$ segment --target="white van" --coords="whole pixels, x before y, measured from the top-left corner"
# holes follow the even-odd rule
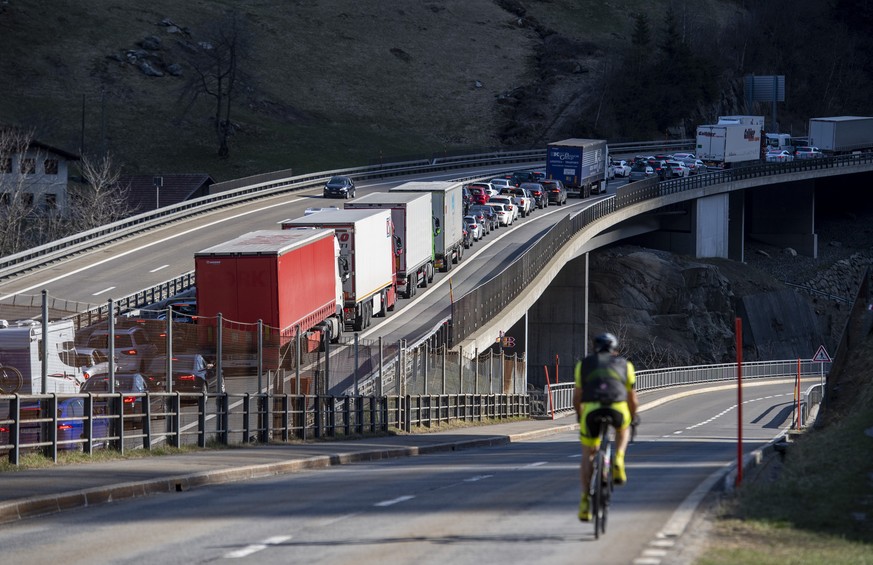
[[[42,361],[41,351],[43,339],[42,325],[33,319],[9,323],[4,321],[0,325],[0,364],[5,369],[2,387],[5,394],[77,393],[84,378],[82,369],[64,362],[69,356],[69,351],[74,350],[74,326],[72,321],[68,320],[49,322],[46,343],[48,385],[46,391],[42,390]]]

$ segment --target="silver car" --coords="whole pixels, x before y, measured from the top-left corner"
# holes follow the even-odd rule
[[[134,326],[123,328],[116,328],[114,334],[114,346],[116,362],[116,370],[120,372],[139,372],[144,370],[149,364],[151,360],[158,352],[156,344],[152,342],[144,328],[140,326]],[[108,329],[96,329],[89,337],[87,346],[98,350],[108,357],[110,336]]]
[[[647,179],[655,176],[654,169],[649,165],[642,163],[638,163],[633,166],[631,171],[628,176],[628,183],[632,182]]]

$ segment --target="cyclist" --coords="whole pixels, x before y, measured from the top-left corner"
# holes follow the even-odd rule
[[[606,413],[610,415],[617,434],[615,459],[612,465],[615,484],[624,484],[627,480],[624,464],[624,458],[630,435],[629,426],[636,415],[638,403],[634,388],[635,374],[633,364],[617,354],[618,340],[612,333],[604,333],[593,338],[594,353],[577,362],[575,370],[574,408],[580,424],[580,437],[582,445],[581,477],[582,491],[578,517],[582,521],[591,521],[591,513],[588,488],[591,479],[593,456],[599,448],[599,430],[594,422],[589,427],[588,423],[590,415]]]

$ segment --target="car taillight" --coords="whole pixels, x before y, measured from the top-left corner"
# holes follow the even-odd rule
[[[137,355],[137,350],[135,349],[130,349],[126,350],[122,350],[120,353],[131,356],[133,356]]]
[[[131,404],[135,402],[136,401],[136,397],[128,396],[130,397],[124,397],[123,399],[123,403],[126,404]]]
[[[187,375],[182,375],[178,376],[179,380],[188,381],[193,381],[195,378],[195,376],[191,374],[185,374]]]
[[[58,426],[58,430],[60,431],[72,429],[72,425],[67,423],[63,423],[65,424],[59,424]]]

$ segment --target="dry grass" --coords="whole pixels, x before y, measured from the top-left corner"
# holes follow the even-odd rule
[[[595,0],[555,0],[519,3],[512,0],[404,0],[388,2],[277,0],[237,3],[220,0],[201,2],[114,0],[95,3],[55,0],[49,10],[38,0],[15,0],[0,4],[0,122],[37,127],[37,139],[71,151],[79,151],[84,107],[85,151],[108,147],[127,173],[208,172],[218,181],[287,168],[303,172],[349,167],[385,159],[428,156],[499,146],[508,115],[499,97],[523,87],[538,94],[536,107],[526,109],[524,128],[542,133],[561,116],[572,119],[593,92],[598,72],[620,72],[603,64],[615,48],[627,43],[634,11],[656,14],[672,0],[599,2]],[[238,97],[233,119],[241,127],[230,144],[231,159],[219,161],[209,123],[210,109],[202,104],[183,116],[178,99],[182,78],[148,78],[131,65],[111,60],[150,35],[161,38],[166,63],[179,61],[178,36],[158,24],[166,18],[190,30],[192,40],[201,39],[207,26],[236,6],[252,35],[252,58],[242,66],[254,79],[255,88]],[[579,70],[546,73],[541,55],[544,42],[534,23],[591,48],[578,58]],[[682,16],[690,31],[698,30],[734,3],[727,0],[703,0],[683,7]],[[523,5],[528,21],[521,21],[511,9]],[[661,25],[660,17],[652,16],[653,28]]]
[[[873,563],[873,436],[873,383],[869,378],[869,368],[873,362],[873,336],[868,336],[866,342],[855,350],[841,380],[839,399],[829,412],[826,428],[808,433],[791,446],[786,456],[780,477],[775,481],[759,481],[744,487],[737,497],[725,503],[707,541],[707,550],[698,562],[702,565],[716,565],[742,563],[767,564]]]

